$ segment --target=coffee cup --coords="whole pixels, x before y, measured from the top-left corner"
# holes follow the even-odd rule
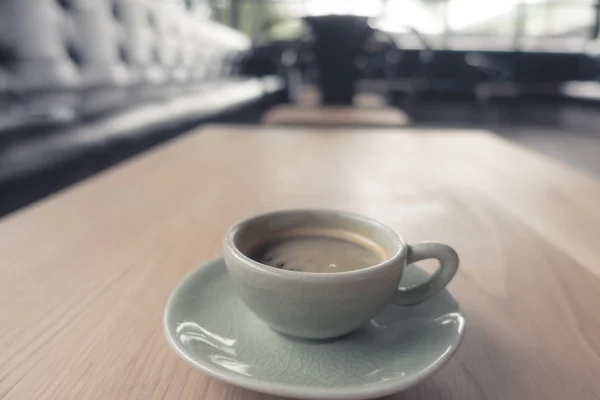
[[[435,242],[423,242],[408,244],[391,228],[375,220],[349,212],[330,210],[285,210],[254,216],[238,223],[229,229],[224,238],[224,257],[229,277],[239,297],[252,312],[275,330],[291,336],[308,339],[324,339],[338,337],[357,330],[390,303],[402,306],[412,306],[423,302],[435,296],[449,283],[457,271],[459,260],[456,252],[447,245]],[[424,282],[408,287],[399,286],[403,271],[407,265],[426,259],[439,259],[440,267]]]

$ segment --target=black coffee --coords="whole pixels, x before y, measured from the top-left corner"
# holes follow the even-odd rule
[[[383,261],[387,258],[386,252],[376,244],[368,239],[354,233],[340,230],[314,229],[310,230],[288,231],[258,246],[249,253],[249,257],[258,262],[277,268],[295,271],[323,273],[351,271],[373,266]]]

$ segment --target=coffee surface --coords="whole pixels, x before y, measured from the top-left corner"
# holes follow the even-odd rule
[[[383,261],[387,258],[384,250],[372,241],[357,234],[345,231],[321,229],[317,230],[289,231],[268,240],[249,252],[249,257],[256,261],[276,268],[295,271],[323,273],[351,271],[373,266]]]

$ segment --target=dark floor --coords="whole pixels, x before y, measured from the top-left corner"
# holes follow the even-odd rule
[[[407,111],[411,118],[412,124],[417,126],[456,127],[486,129],[520,145],[547,156],[555,160],[600,178],[600,111],[590,106],[573,106],[532,104],[479,106],[460,104],[435,104],[420,104]]]

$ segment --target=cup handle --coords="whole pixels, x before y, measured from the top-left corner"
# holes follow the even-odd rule
[[[395,304],[405,306],[415,305],[423,302],[431,298],[440,292],[451,280],[454,276],[458,268],[459,258],[455,250],[451,247],[442,243],[432,242],[421,242],[408,246],[407,261],[407,265],[423,260],[433,258],[439,260],[440,265],[436,272],[425,281],[417,284],[406,287],[400,286],[392,301]]]

